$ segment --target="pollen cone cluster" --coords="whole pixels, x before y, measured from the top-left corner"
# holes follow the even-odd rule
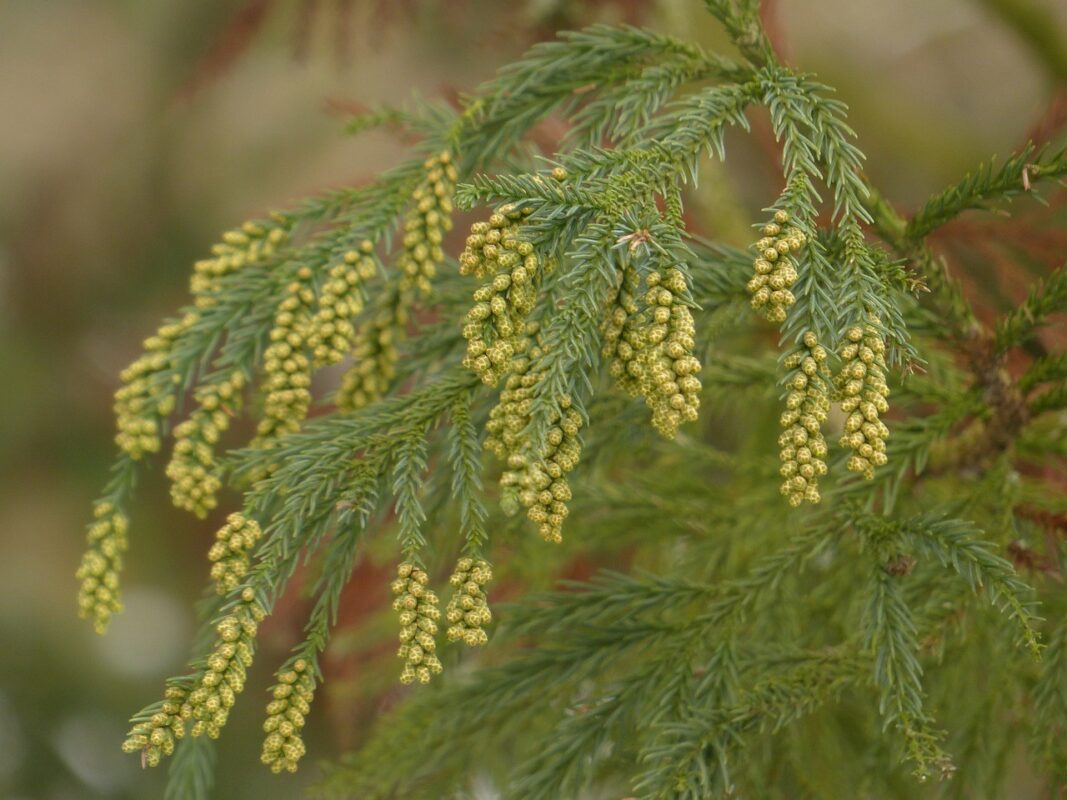
[[[548,541],[560,542],[563,522],[569,512],[567,505],[572,495],[566,475],[577,466],[581,452],[581,443],[578,434],[583,422],[582,416],[572,405],[571,397],[564,395],[556,400],[549,429],[545,441],[539,444],[530,442],[524,433],[529,423],[539,377],[536,366],[543,353],[542,346],[531,341],[537,329],[532,325],[528,330],[530,335],[519,340],[518,356],[487,422],[485,447],[506,463],[500,482],[502,489],[502,506],[507,513],[514,513],[520,505],[527,510],[527,517],[538,526],[539,533]]]
[[[262,532],[257,522],[238,513],[229,514],[226,523],[216,532],[216,540],[209,551],[208,558],[212,565],[210,573],[218,594],[225,595],[237,588],[243,580],[249,569],[251,552],[262,536]]]
[[[315,681],[310,664],[306,659],[298,658],[287,668],[276,674],[277,682],[271,691],[272,699],[267,708],[267,717],[263,727],[266,735],[260,760],[275,773],[285,771],[296,772],[299,761],[306,751],[301,733],[314,696]]]
[[[885,342],[874,325],[853,326],[846,333],[845,342],[840,354],[843,365],[836,381],[842,409],[847,414],[840,446],[852,448],[854,454],[848,460],[848,469],[863,474],[866,479],[873,479],[875,468],[887,462],[885,441],[890,432],[879,416],[888,410],[889,389],[886,382]]]
[[[297,431],[307,414],[310,404],[311,364],[306,352],[311,311],[315,298],[311,285],[312,271],[304,265],[297,272],[296,279],[287,286],[285,299],[279,304],[269,336],[270,343],[265,352],[264,363],[266,396],[262,418],[258,424],[255,445],[270,446],[277,437]]]
[[[252,664],[258,623],[265,617],[265,613],[255,600],[253,589],[247,587],[242,593],[241,602],[216,625],[216,641],[197,686],[190,692],[181,712],[183,718],[193,722],[190,733],[194,736],[206,734],[211,738],[217,738],[227,720],[229,711],[236,701],[236,697],[244,688],[247,670]]]
[[[547,541],[558,543],[562,540],[562,525],[569,512],[567,504],[573,497],[566,475],[577,466],[581,452],[581,443],[578,435],[583,423],[582,415],[574,408],[570,396],[564,395],[556,400],[552,423],[540,453],[523,470],[519,486],[519,501],[527,510],[527,517],[537,525],[540,535]]]
[[[197,389],[195,396],[199,406],[189,417],[174,429],[175,442],[171,459],[166,469],[166,473],[171,482],[171,496],[175,506],[193,513],[203,519],[217,504],[217,493],[221,487],[215,456],[215,448],[221,435],[229,427],[230,417],[239,406],[246,381],[245,374],[239,369],[231,374]]]
[[[433,674],[439,674],[442,670],[442,665],[436,654],[436,637],[440,615],[437,596],[428,586],[429,578],[425,571],[409,563],[403,563],[398,568],[398,576],[391,587],[395,597],[392,607],[398,612],[401,626],[398,656],[406,661],[399,680],[406,684],[416,681],[423,684],[429,683]]]
[[[442,247],[444,236],[452,227],[452,197],[458,176],[449,151],[443,151],[427,159],[423,166],[426,171],[425,180],[417,187],[412,196],[413,206],[406,216],[404,225],[403,250],[397,264],[401,273],[401,290],[406,293],[416,289],[424,297],[431,292],[431,282],[444,258]]]
[[[339,408],[350,411],[355,411],[379,400],[387,393],[395,377],[398,357],[397,340],[402,334],[407,323],[407,312],[398,293],[392,293],[380,301],[373,317],[359,328],[354,345],[354,364],[344,376],[335,400]]]
[[[193,722],[189,735],[218,738],[239,693],[243,690],[247,668],[251,666],[258,624],[266,614],[255,600],[252,589],[245,589],[238,604],[217,623],[215,644],[199,675],[186,680],[193,680],[191,690],[174,682],[166,688],[163,702],[153,709],[147,719],[138,720],[128,734],[123,746],[125,752],[142,751],[145,765],[156,766],[163,756],[173,754],[176,740],[184,737],[187,722]]]
[[[187,698],[187,692],[179,686],[168,686],[165,692],[163,701],[149,718],[136,723],[129,732],[122,746],[123,751],[129,753],[142,752],[144,765],[153,767],[158,766],[162,758],[173,754],[177,741],[185,736],[185,721],[182,715],[182,710]]]
[[[467,352],[463,364],[477,374],[488,385],[494,385],[511,369],[513,356],[525,331],[525,320],[535,306],[541,263],[531,244],[518,238],[521,222],[531,209],[506,206],[491,216],[487,223],[474,223],[460,259],[460,272],[490,279],[474,293],[475,303],[466,316],[462,334],[467,340]]]
[[[431,291],[431,282],[444,258],[442,246],[445,233],[452,228],[452,197],[457,177],[452,155],[445,150],[425,161],[426,178],[412,194],[413,206],[405,218],[403,248],[397,260],[400,277],[389,292],[381,296],[370,319],[360,326],[352,339],[352,348],[355,363],[343,377],[334,401],[342,410],[355,411],[379,400],[388,392],[395,377],[398,357],[397,345],[404,336],[416,294],[426,297]]]
[[[378,273],[378,264],[373,255],[374,249],[372,241],[363,241],[359,249],[346,252],[340,262],[331,267],[318,299],[318,307],[311,322],[307,344],[313,355],[314,366],[319,367],[338,363],[352,350],[356,332],[352,321],[363,309],[362,285]]]
[[[458,561],[455,571],[450,578],[453,593],[446,609],[446,618],[450,626],[447,631],[448,641],[461,641],[469,646],[480,646],[486,644],[488,640],[484,627],[491,622],[492,616],[488,606],[485,587],[492,578],[491,566],[485,561],[463,558]]]
[[[529,324],[528,336],[519,340],[512,371],[507,377],[497,403],[491,411],[486,424],[486,437],[484,447],[498,457],[506,465],[500,481],[503,493],[502,504],[508,514],[516,513],[519,506],[518,495],[527,464],[524,430],[528,422],[537,380],[534,365],[543,354],[541,346],[533,343],[532,337],[536,335],[536,326]]]
[[[819,503],[818,478],[827,472],[826,457],[827,447],[821,428],[826,419],[830,405],[827,361],[827,353],[817,340],[815,334],[809,331],[803,335],[802,347],[785,359],[785,367],[791,372],[787,380],[786,408],[781,417],[781,424],[784,429],[778,440],[782,464],[780,470],[783,480],[781,491],[791,506],[798,506],[805,501]]]
[[[288,232],[274,221],[266,222],[248,222],[239,228],[223,233],[222,241],[212,247],[212,257],[195,262],[189,289],[195,298],[196,305],[202,308],[211,305],[214,301],[213,295],[218,291],[220,279],[245,267],[263,262],[277,251],[288,240]]]
[[[639,323],[638,294],[640,290],[640,279],[635,266],[627,265],[623,271],[618,290],[609,306],[602,328],[602,355],[609,360],[609,370],[618,385],[629,395],[636,396],[641,393],[641,377],[643,373],[643,355],[648,343],[645,337],[646,330]]]
[[[754,275],[747,285],[750,294],[752,307],[761,313],[771,322],[779,323],[785,320],[788,308],[794,304],[795,298],[790,290],[799,276],[792,255],[804,245],[806,238],[802,231],[788,224],[789,216],[786,211],[777,211],[773,221],[762,228],[763,237],[754,245],[758,255],[754,261]]]
[[[179,375],[164,375],[171,368],[173,344],[182,334],[196,324],[199,318],[196,313],[189,313],[178,321],[165,324],[158,329],[157,333],[143,341],[145,353],[120,373],[122,385],[116,392],[114,406],[117,423],[116,444],[133,459],[138,460],[148,453],[158,452],[161,445],[161,420],[174,411],[176,386],[180,379]]]
[[[602,329],[603,355],[610,360],[610,372],[622,389],[630,394],[643,396],[652,413],[652,426],[665,438],[673,438],[681,424],[698,419],[701,384],[698,376],[701,366],[695,355],[695,327],[692,314],[686,302],[688,287],[684,274],[677,268],[650,271],[647,275],[643,306],[638,305],[639,277],[635,267],[628,265],[624,270],[619,288],[609,307]]]
[[[701,385],[697,376],[702,366],[693,354],[695,347],[695,327],[691,311],[684,302],[687,286],[684,276],[679,270],[671,268],[664,272],[651,271],[646,278],[647,287],[646,303],[650,317],[643,333],[643,338],[647,345],[643,350],[640,389],[652,411],[652,426],[665,438],[673,438],[680,424],[697,420]]]
[[[100,502],[94,506],[94,520],[88,528],[88,546],[75,576],[81,581],[78,596],[79,616],[91,620],[97,633],[105,631],[111,615],[121,610],[119,583],[123,554],[127,548],[127,517],[116,509],[111,502]]]

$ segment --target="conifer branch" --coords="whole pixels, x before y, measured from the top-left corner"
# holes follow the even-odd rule
[[[900,256],[908,260],[911,268],[916,273],[915,284],[929,290],[938,306],[938,310],[947,319],[956,338],[963,341],[979,338],[984,331],[960,285],[950,274],[943,258],[935,254],[927,244],[913,240],[906,236],[907,222],[874,188],[868,185],[868,207],[871,213],[873,224],[878,233],[893,249]]]
[[[573,141],[583,142],[591,148],[605,139],[624,147],[635,138],[635,130],[641,130],[685,85],[710,80],[718,80],[730,83],[742,83],[750,78],[750,72],[744,67],[719,55],[707,53],[695,45],[686,52],[677,54],[668,60],[647,66],[618,86],[609,88],[575,114],[572,120],[573,126],[568,135]]]
[[[215,772],[217,757],[214,741],[206,737],[188,737],[179,743],[168,770],[168,779],[164,794],[164,800],[209,800],[215,784]]]
[[[758,67],[764,66],[776,59],[772,47],[759,19],[759,0],[705,0],[705,4],[709,12],[721,22],[740,51],[749,62]]]
[[[522,60],[502,70],[497,78],[482,87],[469,105],[467,115],[470,122],[459,141],[459,152],[476,154],[475,166],[485,165],[500,154],[506,144],[517,140],[522,133],[538,120],[559,109],[564,114],[574,113],[589,87],[610,85],[630,78],[650,60],[666,56],[693,55],[692,47],[672,37],[632,27],[616,28],[600,25],[576,32],[563,33],[558,40],[535,45]]]
[[[965,586],[1001,610],[1032,654],[1039,653],[1037,598],[1054,608],[1060,545],[1035,555],[1055,506],[1029,458],[1057,451],[1060,426],[1046,411],[1067,406],[1062,353],[1042,355],[1013,386],[1007,355],[1067,306],[1067,272],[1057,270],[993,330],[981,325],[928,238],[950,219],[1067,174],[1063,150],[1025,148],[998,168],[991,162],[932,199],[907,221],[864,178],[862,152],[833,89],[780,63],[761,24],[756,0],[704,0],[742,54],[739,62],[640,28],[597,26],[538,45],[453,110],[435,102],[375,108],[350,123],[352,133],[384,125],[420,140],[412,158],[365,187],[339,189],[229,232],[194,270],[191,302],[146,342],[146,353],[125,373],[116,404],[121,459],[94,512],[79,604],[100,628],[116,608],[128,502],[140,465],[174,435],[170,475],[176,504],[204,516],[224,481],[243,494],[209,554],[215,586],[187,673],[166,681],[163,699],[137,713],[125,747],[153,765],[175,752],[169,797],[202,797],[210,790],[213,747],[254,659],[258,623],[272,611],[302,562],[317,564],[304,637],[277,671],[267,714],[262,760],[274,771],[294,770],[305,751],[301,736],[341,598],[367,538],[380,531],[399,538],[395,599],[404,683],[427,683],[442,670],[438,600],[426,567],[461,549],[445,614],[449,641],[482,646],[494,614],[501,618],[482,666],[473,652],[454,676],[406,696],[357,752],[327,776],[321,794],[372,798],[444,796],[468,784],[483,752],[509,752],[509,764],[492,775],[504,796],[555,799],[627,784],[641,797],[703,798],[719,793],[770,794],[804,773],[809,744],[787,726],[814,717],[856,761],[899,741],[920,779],[953,770],[927,709],[952,687],[952,659],[922,682],[927,654],[983,651],[992,675],[1050,707],[1034,720],[1033,746],[1049,776],[1062,772],[1049,751],[1062,717],[1055,679],[1012,648],[992,615],[967,615],[976,639],[954,623],[966,612]],[[746,133],[750,106],[766,106],[781,150],[780,181],[751,253],[692,234],[686,211],[705,154],[724,161],[727,129]],[[565,517],[583,534],[576,556],[622,551],[634,574],[602,573],[489,613],[490,560],[518,550],[519,506],[545,539],[559,542]],[[976,769],[989,728],[1003,720],[997,707],[961,720],[948,708],[943,716],[974,786],[996,780],[997,769]],[[572,126],[559,151],[537,166],[526,135],[551,114]],[[460,254],[445,254],[453,207],[483,208]],[[215,453],[222,432],[243,412],[260,425],[251,445]],[[331,407],[317,409],[316,369],[351,362]],[[873,675],[882,727],[871,699],[841,691]],[[481,463],[482,442],[504,462],[497,476]],[[1032,569],[1028,582],[999,551],[1010,536],[1012,558]],[[745,305],[777,325],[778,347]],[[782,430],[777,458],[766,435],[776,418]],[[927,364],[928,376],[900,376],[903,364]],[[827,446],[827,430],[842,426],[841,452]],[[927,307],[911,295],[925,284],[933,291]],[[1048,659],[1055,663],[1062,638],[1054,629]],[[872,228],[891,252],[867,240]]]
[[[846,646],[816,654],[758,685],[742,696],[737,704],[713,711],[709,718],[694,714],[691,721],[661,726],[662,744],[644,750],[643,759],[648,766],[634,779],[638,797],[649,800],[694,800],[734,792],[734,785],[729,766],[730,755],[739,747],[743,735],[752,731],[777,729],[813,711],[836,695],[844,686],[857,680],[867,661]]]
[[[425,430],[414,430],[397,446],[395,457],[393,491],[396,496],[396,512],[399,523],[400,548],[405,560],[418,562],[420,552],[427,543],[420,529],[426,518],[419,499],[423,475],[427,467]]]
[[[975,594],[984,588],[994,606],[1019,626],[1019,638],[1034,657],[1039,657],[1042,648],[1037,630],[1039,620],[1033,608],[1032,589],[1019,577],[1011,563],[996,554],[993,545],[980,537],[980,533],[972,524],[959,520],[940,518],[934,515],[924,515],[905,522],[905,529],[914,540],[918,549],[938,559],[942,565],[952,567],[967,583]]]
[[[996,343],[1000,353],[1021,343],[1039,327],[1045,324],[1048,316],[1067,311],[1067,263],[1052,273],[1047,279],[1033,288],[1025,302],[1000,320],[996,330]]]
[[[449,454],[453,471],[452,494],[459,504],[460,527],[464,538],[464,554],[474,557],[482,556],[488,538],[485,528],[485,523],[488,513],[481,500],[482,486],[481,477],[480,444],[477,430],[471,418],[470,400],[469,396],[460,396],[451,409],[450,448]]]
[[[1024,393],[1028,393],[1040,384],[1049,382],[1067,380],[1067,352],[1044,357],[1036,360],[1019,379],[1019,389]]]
[[[923,671],[917,657],[919,647],[917,629],[907,603],[893,561],[876,565],[871,583],[872,589],[866,615],[866,643],[874,659],[874,681],[880,692],[880,710],[887,726],[894,726],[904,738],[906,759],[913,763],[916,776],[923,782],[933,776],[944,778],[950,777],[955,768],[949,756],[940,748],[939,741],[944,736],[930,727],[931,721],[924,710],[924,694],[921,682]]]
[[[1056,411],[1067,408],[1067,382],[1062,382],[1051,387],[1033,400],[1029,406],[1029,411],[1032,416],[1036,416],[1049,411]]]
[[[1053,792],[1063,790],[1067,785],[1067,757],[1062,746],[1064,731],[1063,720],[1067,710],[1067,630],[1062,618],[1055,626],[1049,640],[1033,692],[1034,704],[1034,716],[1030,726],[1030,752],[1048,771],[1048,789]]]
[[[1057,180],[1067,175],[1067,151],[1063,148],[1043,147],[1039,149],[1030,143],[1019,152],[1009,156],[998,169],[995,159],[983,163],[957,183],[933,197],[909,219],[904,234],[909,240],[919,241],[966,210],[985,208],[988,202],[996,200],[1008,200],[1024,192],[1035,192],[1036,185],[1043,180]]]

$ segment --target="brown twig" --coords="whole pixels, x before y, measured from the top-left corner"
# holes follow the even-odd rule
[[[1067,89],[1061,89],[1053,98],[1047,109],[1037,121],[1029,129],[1027,139],[1039,145],[1050,141],[1067,126]]]
[[[187,101],[209,84],[215,82],[230,69],[247,49],[263,25],[271,9],[272,0],[246,0],[243,6],[234,13],[227,24],[212,41],[204,55],[197,61],[188,79],[183,82],[176,93],[176,100],[180,102]]]
[[[784,64],[788,63],[788,46],[783,28],[781,24],[780,5],[778,0],[763,0],[760,4],[760,17],[763,28],[780,62]]]

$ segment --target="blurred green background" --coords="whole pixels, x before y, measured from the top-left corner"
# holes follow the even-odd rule
[[[203,559],[214,528],[171,510],[158,463],[143,483],[134,509],[125,611],[102,639],[75,617],[73,574],[80,556],[90,503],[102,486],[113,451],[110,403],[118,371],[137,355],[141,339],[183,301],[189,267],[227,227],[321,189],[359,181],[397,160],[402,145],[378,133],[355,141],[342,135],[343,111],[357,103],[402,102],[413,90],[431,98],[471,89],[535,40],[593,20],[637,22],[697,38],[710,47],[721,42],[696,0],[590,2],[430,0],[6,0],[0,4],[0,359],[6,384],[0,395],[0,798],[146,798],[162,796],[163,771],[146,771],[118,750],[131,712],[158,697],[163,677],[181,672],[194,625],[192,608],[207,575]],[[994,152],[1004,153],[1064,122],[1063,78],[983,3],[966,0],[783,0],[769,5],[768,20],[789,63],[818,73],[847,103],[873,178],[893,201],[907,209]],[[311,717],[308,764],[297,777],[273,778],[258,763],[261,702],[240,703],[221,743],[218,798],[293,797],[315,776],[314,757],[328,758],[360,734],[346,718],[343,693],[333,693]],[[706,232],[733,238],[749,214],[773,198],[776,169],[757,145],[737,143],[738,157],[709,188],[700,207]],[[1067,28],[1067,3],[1035,2],[1061,30]],[[275,662],[290,643],[285,631],[268,631],[265,646]],[[247,694],[260,699],[268,677],[256,672]]]

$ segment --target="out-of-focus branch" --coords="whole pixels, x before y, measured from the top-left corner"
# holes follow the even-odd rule
[[[902,257],[906,258],[930,290],[935,304],[950,328],[991,416],[981,427],[981,431],[971,446],[964,448],[957,455],[959,463],[980,463],[989,456],[1001,453],[1011,446],[1029,418],[1026,401],[1004,366],[1004,352],[998,348],[995,333],[977,319],[959,284],[949,273],[945,261],[920,239],[909,237],[909,224],[874,187],[868,184],[867,207],[871,214],[876,232]]]
[[[1022,39],[1050,76],[1056,83],[1067,84],[1067,44],[1058,27],[1054,15],[1030,0],[978,0],[981,4],[1015,31],[1018,36]]]
[[[908,236],[908,222],[872,184],[868,183],[866,206],[871,215],[873,227],[879,236],[899,255],[909,261],[918,278],[931,292],[939,312],[943,314],[955,337],[962,342],[976,340],[982,337],[984,329],[974,313],[959,284],[949,273],[943,258],[937,256],[921,239],[914,239]]]

